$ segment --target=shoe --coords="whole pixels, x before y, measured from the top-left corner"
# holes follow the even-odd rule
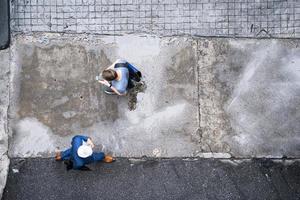
[[[73,162],[70,160],[65,160],[64,163],[66,166],[66,170],[68,171],[72,169],[73,169]]]
[[[116,93],[112,91],[105,90],[104,92],[107,94],[112,95],[116,95]]]
[[[61,161],[61,152],[59,150],[57,153],[56,151],[55,160],[57,161]]]
[[[84,165],[84,167],[83,165],[80,169],[79,167],[79,170],[84,171],[92,171],[90,168]]]
[[[115,160],[112,156],[106,155],[104,159],[102,160],[106,163],[111,163],[115,161]]]

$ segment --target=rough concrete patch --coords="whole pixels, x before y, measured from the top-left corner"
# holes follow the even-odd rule
[[[300,49],[293,47],[286,42],[272,41],[268,43],[262,41],[260,45],[255,45],[256,51],[251,54],[251,62],[247,63],[239,80],[236,85],[232,94],[226,105],[226,110],[230,117],[231,123],[237,134],[230,139],[231,141],[232,150],[237,153],[243,155],[254,155],[260,157],[262,156],[279,157],[287,155],[290,157],[296,157],[300,155],[299,146],[300,142],[299,137],[300,123],[300,83],[299,85],[300,76],[299,72],[300,56]],[[294,42],[299,44],[299,41]]]
[[[299,86],[298,65],[299,51],[297,45],[300,41],[256,40],[161,38],[154,38],[134,36],[117,37],[75,36],[69,35],[59,36],[50,34],[47,45],[36,42],[39,36],[18,36],[13,46],[14,52],[21,58],[13,70],[25,68],[20,74],[21,88],[19,93],[16,89],[13,94],[20,94],[19,102],[15,107],[20,116],[15,115],[15,125],[24,118],[31,117],[35,118],[53,132],[52,138],[62,146],[63,142],[68,145],[72,135],[82,133],[89,135],[107,151],[111,151],[118,156],[138,157],[143,155],[168,157],[193,156],[203,153],[210,156],[229,155],[236,157],[279,157],[286,156],[295,157],[299,156],[299,111]],[[125,58],[128,56],[129,60],[143,72],[147,88],[144,92],[137,94],[135,98],[103,95],[101,86],[95,82],[94,78],[104,66],[98,66],[100,62],[108,64],[118,57]],[[43,152],[34,153],[48,155],[52,151],[53,146]],[[133,110],[127,109],[130,101],[134,103]],[[151,45],[142,51],[143,44]],[[23,131],[16,130],[16,136]]]
[[[203,152],[221,152],[228,153],[230,152],[230,148],[228,144],[222,141],[222,138],[228,134],[232,129],[227,116],[224,111],[223,106],[226,101],[228,94],[228,90],[230,90],[228,82],[234,82],[234,77],[230,76],[222,78],[225,80],[218,80],[218,74],[225,74],[224,71],[231,72],[233,67],[227,63],[233,54],[236,58],[234,51],[230,49],[229,41],[225,39],[218,39],[214,40],[204,39],[200,39],[198,42],[198,57],[199,55],[198,64],[198,77],[199,107],[200,127],[201,141],[200,139],[201,147]],[[231,58],[234,62],[235,59]]]
[[[5,186],[8,172],[9,162],[9,158],[7,157],[8,145],[8,120],[7,114],[8,116],[9,96],[9,90],[10,60],[10,55],[9,48],[8,50],[4,50],[0,51],[0,106],[0,197],[1,199],[3,189]]]
[[[6,184],[10,161],[7,155],[2,155],[0,161],[0,199],[2,196],[2,194]]]
[[[195,49],[191,46],[187,46],[186,48],[182,49],[178,52],[172,57],[172,61],[170,64],[171,66],[167,68],[168,72],[168,81],[170,84],[183,83],[192,84],[192,85],[196,84],[196,73],[195,75],[196,67],[196,61],[197,57],[193,56],[195,55]]]
[[[288,155],[291,157],[295,157],[299,156],[299,121],[300,89],[298,71],[300,53],[297,45],[300,41],[296,40],[292,43],[288,41],[266,40],[230,40],[219,39],[215,40],[201,40],[198,42],[200,58],[199,61],[199,81],[200,125],[202,132],[202,148],[207,151],[217,152],[221,150],[229,152],[234,156],[239,157],[255,156],[253,157],[270,157],[274,158]]]

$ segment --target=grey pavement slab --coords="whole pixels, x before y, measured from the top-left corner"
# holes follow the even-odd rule
[[[137,33],[144,33],[164,36],[177,35],[209,36],[230,37],[267,37],[290,38],[300,38],[300,5],[298,0],[287,0],[283,1],[273,0],[255,0],[239,1],[217,0],[184,0],[180,1],[164,0],[116,0],[112,1],[88,0],[41,1],[31,0],[16,0],[12,2],[12,30],[19,32],[62,32],[102,34],[115,35]]]
[[[0,53],[0,108],[0,199],[2,194],[2,190],[4,189],[8,172],[9,163],[9,159],[7,155],[8,153],[8,132],[9,127],[8,122],[8,118],[9,96],[9,86],[10,80],[9,82],[10,62],[10,54],[9,49],[5,49],[7,50],[1,50]]]
[[[28,41],[20,36],[15,42],[13,54],[16,59],[13,66],[14,72],[14,83],[12,88],[11,115],[12,133],[11,156],[25,156],[48,155],[54,152],[55,147],[64,148],[69,146],[71,138],[77,134],[85,134],[91,136],[97,144],[102,144],[105,151],[111,151],[118,156],[138,157],[143,155],[154,156],[191,156],[199,149],[197,137],[198,121],[197,82],[196,73],[196,50],[192,40],[181,38],[163,41],[156,37],[142,37],[136,36],[120,37],[88,38],[78,36],[74,37],[53,35],[45,36],[40,38],[30,37]],[[126,59],[140,69],[144,76],[145,88],[138,93],[133,91],[122,97],[108,95],[103,92],[103,87],[95,80],[95,76],[120,57]],[[186,69],[188,73],[180,73]],[[40,141],[36,146],[34,141]]]
[[[9,0],[4,0],[0,1],[0,50],[3,49],[7,48],[9,46],[10,38],[10,21],[9,14],[10,16],[9,4]]]
[[[68,147],[73,136],[77,134],[84,134],[92,137],[100,149],[121,157],[140,157],[144,155],[152,157],[188,157],[193,156],[226,158],[230,157],[247,158],[252,157],[299,158],[300,102],[299,68],[300,58],[299,40],[266,40],[166,37],[160,38],[147,35],[113,36],[106,36],[55,34],[17,35],[12,44],[12,75],[10,111],[11,141],[9,153],[11,157],[52,156],[56,147],[63,149]],[[144,75],[144,86],[140,92],[134,91],[123,97],[105,95],[100,84],[95,81],[95,77],[103,69],[120,57],[126,59],[141,69]]]
[[[33,158],[27,159],[12,159],[7,183],[2,200],[22,200],[26,199],[35,200],[42,199],[53,200],[59,199],[64,200],[95,199],[131,199],[175,199],[204,200],[233,200],[237,199],[246,200],[279,200],[296,200],[300,198],[300,162],[289,160],[282,161],[278,160],[243,160],[187,159],[177,158],[179,159],[119,159],[115,162],[111,164],[101,163],[90,165],[91,171],[66,171],[63,163],[54,161],[53,159]]]
[[[199,60],[199,111],[201,142],[202,149],[206,151],[219,152],[230,152],[231,156],[244,157],[250,156],[257,157],[280,157],[284,156],[293,157],[299,157],[300,103],[300,87],[299,83],[300,77],[299,71],[300,57],[299,40],[233,40],[216,39],[212,40],[198,40]]]

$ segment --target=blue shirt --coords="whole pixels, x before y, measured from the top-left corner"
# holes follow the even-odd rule
[[[128,84],[129,76],[129,72],[127,68],[125,67],[117,67],[119,68],[115,68],[116,73],[117,72],[120,72],[121,76],[121,79],[119,80],[113,80],[112,82],[112,86],[116,89],[122,94],[126,93]]]
[[[78,156],[77,152],[79,147],[82,145],[83,141],[87,142],[88,138],[88,137],[81,135],[77,135],[75,136],[74,136],[71,143],[72,147],[62,152],[61,155],[62,160],[67,160],[71,159],[73,162],[73,168],[75,169],[79,169],[85,165],[90,163],[103,160],[105,158],[105,154],[102,152],[92,152],[94,153],[90,156],[86,158],[82,158]]]
[[[77,169],[81,167],[85,164],[84,159],[78,156],[77,152],[79,147],[82,145],[83,141],[87,142],[88,138],[88,137],[81,135],[77,135],[73,137],[72,141],[71,145],[72,144],[71,152],[73,159],[73,168]]]

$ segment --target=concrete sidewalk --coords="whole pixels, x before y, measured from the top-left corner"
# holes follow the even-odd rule
[[[17,35],[12,42],[10,114],[11,136],[10,157],[52,156],[56,147],[63,149],[69,147],[71,138],[77,134],[85,134],[91,136],[97,144],[102,145],[102,150],[111,152],[118,157],[140,157],[144,155],[151,157],[236,157],[240,158],[259,157],[280,157],[299,158],[300,154],[299,144],[300,116],[300,87],[299,83],[300,71],[300,40],[267,40],[165,37],[161,38],[149,35],[135,35],[115,37],[107,36],[55,34],[34,34],[30,35]],[[94,77],[118,58],[124,58],[139,68],[144,73],[145,88],[139,92],[134,92],[122,97],[105,95],[101,86]]]
[[[63,163],[54,161],[53,159],[31,158],[29,159],[12,159],[8,180],[3,196],[3,200],[23,200],[27,199],[34,200],[42,199],[55,200],[106,199],[122,200],[147,199],[151,200],[158,199],[218,200],[233,200],[237,199],[246,200],[250,199],[257,200],[298,200],[300,197],[300,162],[289,160],[284,161],[260,160],[225,160],[203,159],[128,159],[118,159],[114,164],[98,163],[91,166],[92,171],[78,171],[72,170],[67,172]]]

